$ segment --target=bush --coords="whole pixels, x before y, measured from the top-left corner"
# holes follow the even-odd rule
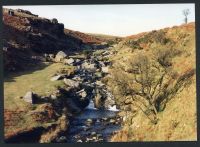
[[[171,61],[173,57],[174,59],[174,57],[179,55],[183,52],[180,50],[168,48],[165,49],[160,49],[156,50],[154,54],[156,58],[157,61],[161,66],[166,67],[172,66],[172,62]]]
[[[165,37],[167,36],[166,35],[164,31],[160,30],[161,31],[153,31],[147,34],[143,37],[138,40],[141,44],[141,42],[144,43],[152,43],[154,42],[159,43],[163,45],[168,44],[166,43],[170,42],[170,39]]]
[[[92,55],[92,51],[90,49],[87,49],[83,50],[83,53],[86,58],[87,58]]]

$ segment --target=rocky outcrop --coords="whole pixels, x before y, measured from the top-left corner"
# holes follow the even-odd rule
[[[75,51],[80,50],[83,43],[81,39],[73,37],[72,35],[64,33],[64,25],[59,23],[53,23],[49,20],[44,18],[37,17],[32,14],[27,14],[27,12],[14,10],[15,16],[8,15],[8,9],[3,9],[3,45],[6,50],[3,50],[4,56],[4,67],[5,71],[13,71],[25,69],[39,62],[44,53],[49,54],[55,54],[61,49],[66,52],[71,52]],[[40,58],[32,58],[32,56],[40,56]]]

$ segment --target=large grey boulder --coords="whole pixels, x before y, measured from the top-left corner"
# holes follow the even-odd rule
[[[34,104],[36,100],[36,96],[32,91],[28,91],[30,92],[27,92],[23,98],[24,100],[25,101],[29,103]]]
[[[65,52],[61,51],[60,51],[56,54],[55,61],[58,62],[62,62],[67,56],[67,54]]]
[[[64,83],[70,87],[77,88],[80,86],[80,82],[76,81],[70,79],[64,78]]]

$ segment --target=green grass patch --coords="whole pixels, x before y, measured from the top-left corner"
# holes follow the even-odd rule
[[[67,66],[60,63],[53,63],[55,64],[47,65],[47,66],[40,69],[40,67],[36,67],[39,69],[34,69],[31,71],[27,71],[10,75],[9,75],[5,78],[4,87],[4,108],[13,110],[16,109],[20,109],[27,108],[27,103],[25,102],[21,99],[18,97],[23,97],[28,91],[32,91],[41,96],[45,96],[50,94],[53,91],[59,86],[61,87],[65,85],[64,84],[62,80],[52,82],[51,80],[50,82],[51,77],[55,74],[61,69],[63,68],[68,70],[72,72],[75,69],[71,66]]]

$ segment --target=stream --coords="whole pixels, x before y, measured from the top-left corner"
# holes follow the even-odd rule
[[[72,79],[80,79],[82,80],[82,84],[89,85],[96,85],[93,87],[93,91],[99,91],[100,93],[93,94],[93,97],[97,96],[98,95],[100,100],[101,99],[105,99],[105,102],[103,104],[104,109],[99,109],[95,108],[94,104],[94,100],[95,98],[91,98],[90,101],[89,105],[79,114],[75,116],[70,117],[69,120],[70,124],[68,125],[70,126],[68,130],[64,136],[65,140],[64,142],[108,142],[112,139],[111,138],[116,132],[117,131],[121,129],[121,118],[117,116],[118,109],[116,109],[116,105],[115,104],[113,95],[109,92],[106,86],[102,83],[101,82],[101,78],[103,77],[98,77],[94,74],[97,70],[101,71],[102,66],[106,68],[106,65],[97,59],[91,58],[90,56],[90,58],[80,62],[75,66],[77,67],[79,66],[78,70]],[[62,141],[62,137],[61,135],[61,139]]]
[[[70,123],[70,127],[67,134],[67,138],[68,142],[109,142],[111,138],[112,135],[121,128],[120,123],[120,118],[115,114],[119,111],[115,108],[115,106],[108,108],[110,109],[100,110],[96,109],[92,100],[91,99],[89,106],[79,115],[72,118],[71,117]]]

